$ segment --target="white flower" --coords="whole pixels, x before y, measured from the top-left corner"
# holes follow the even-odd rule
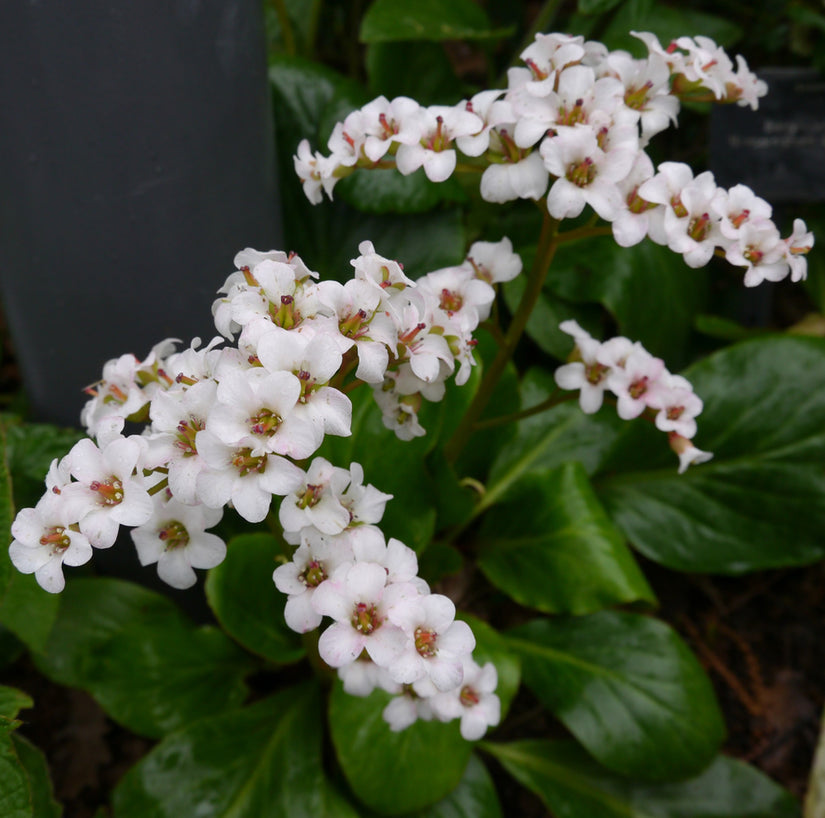
[[[226,553],[226,545],[221,538],[205,530],[218,524],[223,515],[223,510],[183,504],[173,499],[166,500],[161,493],[155,496],[155,512],[152,519],[131,531],[141,565],[145,566],[156,563],[159,577],[174,588],[183,589],[193,586],[197,579],[194,568],[205,569],[214,567],[222,562]]]
[[[19,511],[11,527],[11,532],[14,538],[9,548],[9,556],[16,569],[27,574],[34,573],[39,586],[52,593],[60,592],[65,584],[62,569],[63,564],[71,566],[83,565],[91,559],[92,549],[87,537],[78,530],[70,508],[59,494],[47,493],[34,508],[24,508]]]
[[[495,667],[490,661],[481,667],[471,658],[467,657],[463,663],[463,683],[456,691],[438,693],[429,700],[434,714],[442,721],[447,721],[457,718],[461,719],[460,729],[462,737],[469,741],[479,740],[490,726],[496,726],[500,720],[500,699],[494,694],[497,684],[497,672]]]
[[[357,563],[350,566],[342,566],[325,582],[317,588],[313,597],[313,605],[318,612],[336,621],[321,634],[318,644],[319,654],[326,663],[336,668],[353,663],[364,649],[376,664],[386,667],[404,650],[406,639],[405,631],[389,622],[388,615],[394,604],[405,597],[416,593],[414,586],[406,583],[387,584],[387,574],[383,566],[373,563]]]

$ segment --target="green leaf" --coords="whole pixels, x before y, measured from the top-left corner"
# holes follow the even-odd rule
[[[32,650],[38,651],[43,649],[55,622],[60,603],[59,596],[45,591],[38,585],[33,575],[23,575],[14,569],[0,600],[0,622]],[[7,549],[0,549],[0,562],[8,559]]]
[[[46,759],[42,751],[20,735],[14,734],[11,739],[20,763],[28,779],[33,818],[60,818],[63,810],[59,803],[54,799],[51,779]]]
[[[40,670],[55,682],[88,690],[112,718],[141,735],[158,737],[199,718],[220,714],[240,704],[247,694],[243,679],[255,666],[221,631],[211,627],[195,627],[167,598],[136,585],[114,579],[82,579],[69,583],[62,595],[59,616],[43,654],[34,658]]]
[[[276,557],[280,554],[277,540],[269,534],[259,533],[238,536],[230,540],[225,561],[210,571],[205,587],[208,603],[221,624],[230,635],[251,652],[277,663],[290,663],[300,660],[305,653],[299,636],[289,629],[284,620],[284,605],[287,598],[277,590],[271,576],[278,564]]]
[[[0,734],[0,814],[5,818],[40,818],[34,815],[28,776],[18,756],[11,736]]]
[[[496,758],[514,778],[539,796],[547,807],[563,818],[799,818],[799,809],[790,795],[756,769],[736,760],[720,756],[696,777],[675,783],[647,784],[622,778],[603,769],[571,741],[526,740],[507,744],[484,743],[483,748]]]
[[[430,181],[422,168],[409,175],[405,176],[393,168],[381,169],[361,168],[335,186],[335,195],[362,212],[374,214],[393,213],[422,213],[430,210],[440,203],[445,201],[460,202],[465,198],[462,189],[455,181],[451,180],[439,184]]]
[[[28,709],[33,707],[33,701],[28,694],[15,688],[7,686],[0,686],[0,719],[14,720],[21,709]]]
[[[700,771],[716,754],[726,731],[708,676],[679,636],[663,622],[633,614],[605,611],[585,617],[553,620],[534,620],[509,632],[511,646],[521,657],[524,682],[600,763],[617,772],[647,780],[675,779]]]
[[[707,299],[708,275],[705,269],[695,270],[686,266],[680,256],[649,241],[626,249],[618,246],[610,235],[561,245],[550,268],[547,287],[561,297],[571,302],[598,302],[604,305],[616,319],[622,334],[642,343],[649,352],[664,359],[672,371],[688,362],[689,342],[695,315],[704,310]],[[564,353],[565,358],[573,346],[571,338]]]
[[[712,355],[684,373],[704,402],[696,445],[715,454],[713,460],[678,475],[664,436],[647,424],[629,424],[604,466],[604,477],[597,479],[596,488],[609,512],[636,549],[657,562],[679,570],[733,573],[812,562],[825,556],[825,476],[821,467],[825,453],[825,343],[820,339],[776,336],[744,342]]]
[[[464,774],[458,786],[443,799],[429,808],[410,814],[404,818],[501,818],[502,813],[494,783],[482,762],[473,754],[470,758]]]
[[[578,9],[579,13],[587,15],[599,15],[611,10],[624,0],[578,0]]]
[[[507,637],[497,631],[487,623],[463,611],[458,613],[457,618],[466,622],[471,626],[476,640],[476,646],[473,652],[473,660],[482,667],[486,662],[493,662],[497,671],[498,683],[495,691],[501,702],[501,721],[503,721],[521,683],[521,663],[519,657],[513,653]]]
[[[605,461],[616,441],[627,428],[627,424],[619,419],[615,412],[604,411],[594,416],[585,416],[576,402],[568,402],[519,421],[516,425],[516,435],[499,453],[492,467],[482,504],[484,508],[491,507],[512,491],[512,486],[524,476],[543,472],[569,461],[578,460],[589,475],[594,474]],[[533,367],[524,377],[521,386],[525,408],[537,406],[550,398],[557,390],[552,373]]]
[[[571,461],[551,470],[526,477],[513,486],[508,499],[487,512],[479,535],[480,545],[477,563],[490,582],[521,604],[547,612],[579,614],[591,613],[611,605],[641,600],[655,604],[655,597],[622,537],[600,504],[580,463]]]
[[[372,43],[367,49],[365,61],[371,94],[375,96],[383,95],[391,100],[399,96],[407,96],[426,106],[435,104],[454,105],[465,95],[465,88],[455,73],[443,46],[438,43],[419,42]]]
[[[442,799],[457,786],[463,775],[471,754],[472,744],[460,737],[458,722],[447,723],[418,721],[403,731],[393,733],[381,715],[391,696],[380,689],[363,699],[345,693],[339,681],[335,683],[330,698],[329,719],[332,742],[345,777],[356,796],[369,807],[387,815],[397,815],[421,809]]]
[[[470,0],[420,0],[413,4],[400,0],[375,0],[362,20],[359,40],[364,43],[386,42],[410,40],[424,40],[437,41],[463,39],[477,39],[504,36],[508,31],[493,29],[486,14],[480,6]]]
[[[165,738],[123,778],[113,794],[114,818],[181,818],[185,816],[207,815],[212,818],[357,818],[357,813],[327,782],[322,771],[321,744],[321,702],[316,684],[304,684],[280,692],[248,707],[201,720]]]

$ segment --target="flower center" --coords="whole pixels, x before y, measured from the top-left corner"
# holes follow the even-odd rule
[[[99,493],[99,501],[102,505],[109,506],[119,505],[123,499],[123,488],[122,483],[117,477],[113,476],[103,481],[93,481],[89,487],[92,491]]]
[[[183,456],[186,457],[197,454],[195,439],[197,432],[205,428],[205,424],[203,420],[191,417],[187,420],[181,420],[177,427],[175,446],[183,451]]]
[[[320,501],[324,486],[323,484],[308,484],[304,493],[298,499],[296,504],[299,508],[304,509],[313,507]]]
[[[307,565],[305,569],[299,576],[299,580],[305,585],[310,588],[314,588],[321,584],[327,577],[323,564],[316,560],[311,560]]]
[[[630,384],[628,391],[631,397],[635,400],[639,399],[647,390],[649,377],[645,376]]]
[[[609,369],[610,368],[598,362],[593,363],[585,366],[585,376],[588,382],[593,385],[599,384],[604,378]]]
[[[43,545],[51,546],[51,553],[53,556],[63,552],[70,546],[70,539],[63,526],[53,526],[45,531],[39,542]]]
[[[165,551],[170,551],[188,545],[190,538],[186,527],[180,522],[176,520],[171,520],[163,524],[158,531],[158,538],[165,543]]]
[[[459,699],[462,705],[469,708],[478,704],[481,698],[479,694],[475,689],[468,685],[462,687],[460,692]]]
[[[249,418],[250,429],[253,434],[270,437],[275,433],[282,422],[282,418],[271,410],[267,409],[262,409],[258,414]]]
[[[439,305],[441,309],[451,315],[461,309],[463,302],[463,300],[460,294],[453,292],[446,288],[442,288]]]
[[[236,450],[231,464],[238,470],[240,476],[245,476],[253,472],[264,473],[267,460],[265,455],[256,457],[251,455],[251,447]]]
[[[418,653],[425,658],[431,658],[437,655],[438,651],[437,646],[437,633],[431,630],[419,627],[414,631],[415,646]]]
[[[568,167],[566,175],[568,180],[578,187],[582,188],[586,187],[592,183],[596,176],[596,168],[593,162],[593,158],[585,157],[582,161],[577,164],[573,164]]]
[[[351,624],[356,630],[365,635],[369,635],[381,625],[382,621],[378,615],[374,604],[361,603],[356,603],[353,609],[351,620]]]

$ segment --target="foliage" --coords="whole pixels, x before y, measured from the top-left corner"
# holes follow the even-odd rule
[[[71,579],[61,597],[47,595],[0,553],[0,624],[28,648],[39,671],[56,683],[88,691],[115,722],[159,743],[124,776],[111,797],[112,816],[406,816],[420,818],[493,818],[510,813],[497,789],[522,786],[564,818],[790,818],[799,812],[792,797],[755,768],[722,754],[726,728],[708,675],[675,628],[656,616],[658,601],[645,572],[646,559],[672,571],[729,574],[808,564],[825,556],[821,532],[825,523],[825,340],[775,331],[752,337],[731,304],[716,304],[712,294],[727,285],[730,268],[689,269],[676,254],[649,241],[624,249],[584,218],[547,238],[547,215],[521,201],[506,213],[477,195],[477,175],[436,184],[421,170],[403,177],[389,167],[356,169],[336,187],[336,201],[312,208],[292,170],[299,140],[323,144],[339,120],[377,94],[416,94],[427,103],[455,102],[505,72],[537,31],[565,30],[638,51],[630,30],[653,31],[665,41],[682,34],[706,34],[725,46],[745,40],[757,53],[801,61],[821,40],[825,19],[812,4],[793,3],[778,25],[793,35],[789,49],[761,27],[762,10],[734,2],[698,8],[654,0],[583,0],[563,19],[558,2],[547,2],[527,30],[524,3],[376,0],[363,12],[314,0],[277,0],[266,7],[282,205],[287,241],[322,278],[346,278],[357,245],[368,240],[412,277],[461,263],[471,241],[509,236],[526,266],[548,259],[547,278],[522,276],[507,283],[479,334],[474,371],[466,383],[420,413],[429,434],[401,444],[365,390],[353,391],[351,435],[327,438],[318,453],[338,466],[361,463],[367,482],[392,495],[381,528],[416,551],[421,576],[438,589],[457,588],[476,639],[476,658],[496,666],[502,725],[479,745],[463,739],[457,722],[421,721],[395,733],[382,716],[389,692],[352,697],[319,658],[318,637],[289,630],[271,576],[292,554],[274,514],[266,531],[238,520],[223,521],[228,557],[208,572],[204,593],[215,624],[196,625],[168,598],[129,582],[90,576]],[[698,440],[715,458],[681,475],[653,424],[623,422],[607,407],[591,415],[560,399],[552,370],[570,354],[571,340],[557,325],[572,318],[595,335],[622,333],[681,370],[704,401]],[[0,419],[0,523],[9,531],[16,510],[34,505],[50,463],[71,447],[79,434],[6,416]],[[13,818],[59,815],[42,753],[16,732],[18,711],[33,705],[26,693],[0,687],[0,813]],[[541,707],[528,739],[518,734],[528,696]],[[811,292],[822,294],[824,272],[812,257]]]

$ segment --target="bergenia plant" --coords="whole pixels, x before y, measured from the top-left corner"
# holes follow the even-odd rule
[[[684,100],[756,106],[768,90],[739,56],[735,62],[709,38],[684,36],[664,45],[652,34],[637,33],[649,54],[641,59],[576,35],[538,34],[499,88],[486,89],[454,105],[423,105],[406,96],[373,99],[333,125],[325,154],[298,143],[293,163],[309,202],[320,205],[347,176],[387,170],[441,184],[462,177],[466,194],[500,206],[521,200],[539,212],[539,234],[530,240],[479,235],[456,263],[415,276],[368,237],[350,249],[352,269],[324,279],[292,251],[242,249],[212,308],[218,335],[206,344],[162,341],[142,361],[130,354],[106,364],[81,417],[88,436],[51,464],[42,499],[13,520],[10,560],[52,594],[64,590],[64,568],[84,565],[129,527],[139,561],[175,589],[189,588],[209,568],[208,597],[222,626],[252,653],[285,665],[306,655],[323,685],[331,686],[330,729],[337,760],[329,782],[322,772],[320,748],[306,752],[305,815],[353,815],[364,806],[391,815],[432,807],[426,815],[500,816],[492,783],[469,746],[499,727],[481,746],[557,815],[791,815],[788,797],[755,771],[716,755],[724,733],[710,686],[696,659],[666,624],[620,605],[650,606],[655,598],[624,540],[672,568],[737,571],[738,544],[698,565],[685,556],[698,536],[726,537],[725,500],[736,480],[729,438],[719,418],[741,398],[757,403],[763,396],[743,388],[742,361],[761,367],[760,349],[738,351],[681,375],[637,338],[614,334],[576,311],[557,314],[553,344],[567,355],[550,380],[532,373],[519,388],[513,364],[527,329],[548,318],[538,313],[557,254],[573,243],[610,235],[622,249],[648,242],[666,248],[695,270],[719,256],[738,269],[745,287],[804,278],[813,236],[799,218],[785,235],[767,203],[746,186],[719,187],[710,172],[650,158],[659,134],[676,124]],[[257,793],[237,815],[275,815],[264,805],[297,785],[275,780],[286,767],[274,734],[320,736],[315,695],[296,690],[216,719],[213,725],[175,716],[137,728],[164,739],[118,789],[115,815],[171,814],[176,795],[158,782],[162,769],[197,778],[206,793],[221,792],[218,773],[197,772],[180,748],[227,740],[214,725],[265,725],[239,754],[245,772],[231,775]],[[503,719],[519,685],[519,672],[537,700],[578,740],[519,740]],[[241,568],[251,589],[265,586],[267,622],[254,603],[244,622],[241,600],[227,601],[223,588]],[[721,506],[697,521],[668,511],[645,517],[657,502],[681,508],[689,492],[716,495]],[[439,805],[475,792],[486,806],[454,813]],[[510,601],[485,610],[477,598],[491,588]],[[728,415],[731,437],[747,438],[746,420]],[[642,488],[632,475],[652,462],[658,469]],[[110,711],[128,725],[140,722],[116,702]],[[619,474],[595,492],[588,475]],[[247,770],[273,764],[265,786]],[[714,401],[709,433],[703,430],[703,402]],[[191,806],[177,814],[232,815]],[[800,367],[814,352],[799,345]],[[404,497],[407,484],[425,506]],[[220,532],[245,530],[227,543]]]

